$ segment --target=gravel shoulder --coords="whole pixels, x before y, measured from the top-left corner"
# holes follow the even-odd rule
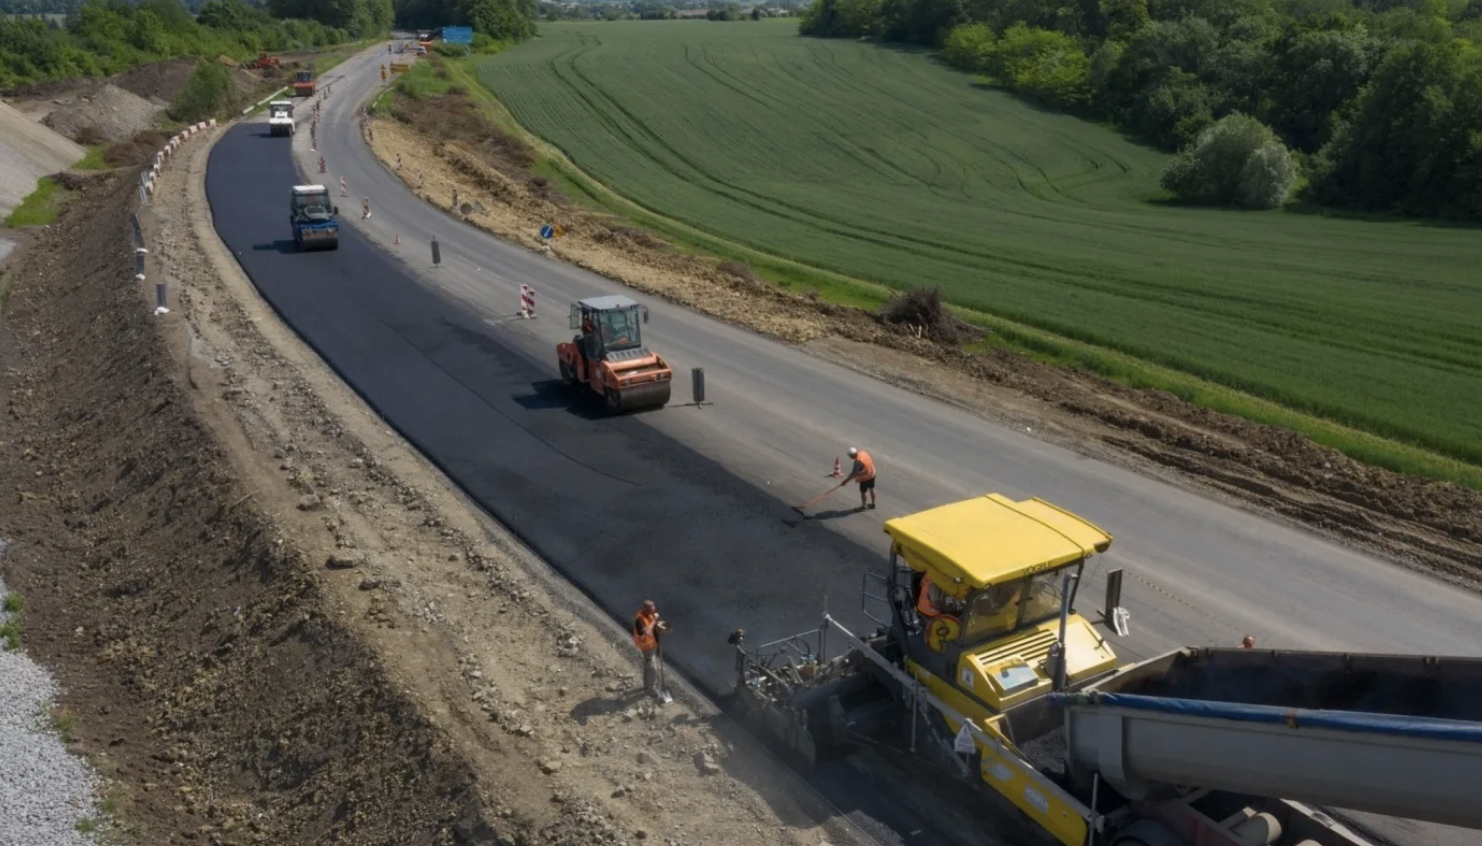
[[[0,492],[18,507],[0,511],[0,535],[15,540],[5,573],[37,614],[27,642],[63,685],[58,701],[76,714],[76,744],[114,784],[122,836],[134,842],[583,844],[863,844],[804,783],[671,675],[678,701],[658,709],[637,696],[637,660],[623,632],[474,507],[380,421],[276,320],[215,237],[203,190],[209,134],[173,157],[153,205],[141,217],[149,246],[148,277],[170,283],[172,312],[156,318],[148,295],[131,285],[128,212],[136,195],[126,174],[104,174],[84,184],[61,218],[21,257],[4,324],[5,449],[0,451]]]

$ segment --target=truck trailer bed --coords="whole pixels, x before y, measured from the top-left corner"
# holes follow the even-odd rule
[[[1128,668],[1079,692],[1052,697],[1065,708],[1066,752],[1071,779],[1084,779],[1097,772],[1127,799],[1147,799],[1165,786],[1191,786],[1287,799],[1472,828],[1482,828],[1482,802],[1476,801],[1475,786],[1482,783],[1482,660],[1357,654],[1186,648]]]

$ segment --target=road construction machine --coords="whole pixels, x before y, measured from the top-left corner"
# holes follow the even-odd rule
[[[296,185],[291,190],[290,221],[296,246],[300,251],[321,250],[337,250],[339,238],[338,209],[332,202],[326,185]]]
[[[274,100],[269,103],[269,121],[270,135],[276,137],[286,136],[290,137],[295,133],[296,123],[293,114],[293,103],[289,100]]]
[[[649,310],[628,297],[616,295],[587,298],[571,305],[570,328],[581,331],[571,341],[558,344],[557,351],[560,376],[567,385],[585,384],[604,399],[608,410],[613,413],[660,407],[670,400],[673,372],[666,360],[643,345],[639,323],[648,323]]]
[[[310,97],[314,95],[316,90],[316,84],[314,70],[310,69],[302,69],[295,71],[295,76],[292,85],[293,95],[299,97]]]
[[[275,70],[281,68],[282,64],[281,60],[277,57],[272,56],[266,52],[260,52],[256,59],[243,63],[243,67],[250,70],[266,70],[271,69]]]
[[[1480,659],[1189,647],[1119,668],[1107,635],[1073,608],[1087,562],[1110,548],[1112,537],[1094,524],[1040,499],[1017,501],[994,493],[889,520],[883,527],[892,540],[886,573],[865,576],[861,614],[880,626],[862,638],[826,612],[819,628],[752,649],[742,628],[734,631],[737,713],[810,765],[825,756],[883,744],[935,762],[946,772],[1003,796],[1047,843],[1123,846],[1366,846],[1366,841],[1323,806],[1482,829],[1482,804],[1473,795],[1482,778],[1482,667]],[[1128,615],[1121,605],[1121,570],[1110,571],[1103,619],[1119,636],[1127,633]]]

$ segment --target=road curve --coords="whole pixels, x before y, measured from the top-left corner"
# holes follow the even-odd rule
[[[369,50],[332,73],[318,138],[329,174],[306,179],[350,186],[339,252],[298,255],[292,251],[286,211],[288,186],[299,180],[286,143],[253,123],[231,128],[212,153],[206,186],[218,232],[268,301],[375,409],[488,509],[620,620],[651,595],[679,627],[665,651],[699,686],[716,695],[728,690],[730,659],[723,636],[744,625],[754,643],[809,628],[827,597],[834,612],[856,622],[861,574],[883,561],[885,518],[984,492],[1043,497],[1085,515],[1118,537],[1089,584],[1083,609],[1095,607],[1105,569],[1125,567],[1134,634],[1115,645],[1128,658],[1189,644],[1232,644],[1248,632],[1273,647],[1482,655],[1482,598],[1318,537],[1034,439],[665,302],[654,301],[646,338],[684,373],[704,366],[713,407],[679,407],[618,419],[601,419],[568,402],[556,379],[554,345],[570,336],[564,309],[573,298],[625,291],[622,285],[530,253],[430,210],[374,159],[353,128],[352,111],[378,87],[378,53]],[[852,513],[853,491],[838,492],[812,521],[796,521],[788,506],[821,493],[834,458],[852,443],[871,449],[881,467],[881,510]],[[1386,835],[1409,845],[1477,843],[1473,832],[1369,819]],[[544,316],[532,322],[512,319],[520,282],[535,286]],[[372,198],[373,219],[358,221],[358,197]],[[426,246],[436,236],[443,264],[432,270]],[[291,143],[308,159],[306,132]],[[683,379],[675,403],[688,399]]]

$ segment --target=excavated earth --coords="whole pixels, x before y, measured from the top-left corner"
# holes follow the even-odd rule
[[[213,233],[203,187],[210,133],[173,157],[142,220],[148,281],[170,284],[170,312],[156,316],[152,293],[134,282],[131,216],[138,198],[131,170],[68,176],[74,196],[60,217],[3,268],[0,322],[0,537],[8,540],[5,582],[25,598],[24,646],[63,686],[56,704],[74,716],[70,742],[98,768],[124,843],[590,846],[636,843],[810,846],[869,842],[726,718],[672,678],[677,701],[658,709],[637,695],[636,661],[622,631],[471,504],[375,416],[274,317]]]
[[[242,494],[222,452],[197,419],[174,374],[131,275],[129,201],[137,193],[126,175],[94,179],[16,267],[6,309],[3,353],[6,418],[0,460],[0,535],[12,540],[6,578],[27,600],[25,644],[65,685],[62,704],[77,715],[76,746],[115,782],[117,811],[139,842],[279,842],[448,843],[452,824],[479,822],[479,802],[469,777],[410,699],[396,688],[329,607],[304,558]]]
[[[833,305],[761,282],[743,265],[684,254],[647,233],[563,200],[546,179],[530,172],[533,151],[486,121],[473,99],[456,93],[427,101],[396,101],[388,115],[371,118],[364,133],[379,158],[425,201],[515,243],[542,249],[534,234],[543,222],[559,222],[565,233],[550,246],[552,255],[626,284],[807,349],[830,360],[1008,424],[1031,428],[1041,438],[1310,528],[1470,588],[1482,588],[1482,491],[1401,474],[1363,464],[1295,432],[1208,410],[1162,391],[1129,388],[1084,372],[1046,364],[1012,352],[970,353],[932,338],[932,328],[896,324],[862,309]]]

